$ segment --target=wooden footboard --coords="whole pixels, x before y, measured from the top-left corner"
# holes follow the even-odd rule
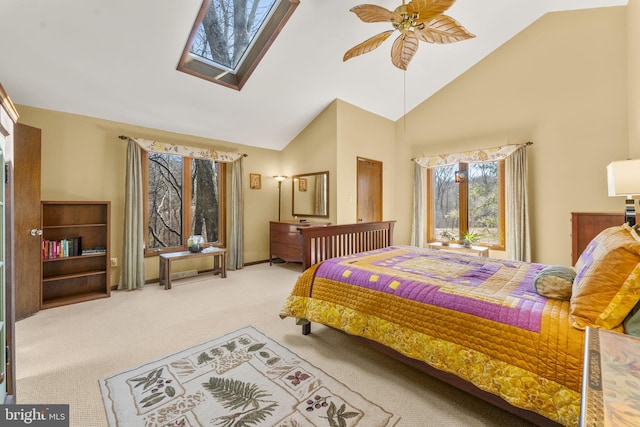
[[[396,221],[358,223],[320,227],[301,228],[303,251],[303,270],[326,259],[387,247],[393,245],[393,228]]]
[[[396,221],[358,223],[318,227],[300,228],[303,253],[303,271],[315,264],[328,259],[391,246],[393,242],[393,228]],[[311,323],[302,324],[302,333],[307,336],[311,331]]]

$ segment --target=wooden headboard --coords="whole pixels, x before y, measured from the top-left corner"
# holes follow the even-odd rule
[[[375,222],[359,223],[318,227],[301,228],[303,257],[303,270],[317,263],[327,259],[387,247],[393,245],[393,228],[396,221]]]

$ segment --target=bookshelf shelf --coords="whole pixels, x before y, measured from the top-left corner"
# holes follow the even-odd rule
[[[41,205],[42,215],[42,259],[41,308],[43,309],[92,300],[110,296],[110,266],[109,262],[110,236],[110,202],[93,201],[89,202],[51,201],[42,201]]]
[[[93,292],[72,296],[67,296],[59,298],[53,298],[48,300],[42,304],[42,309],[52,308],[55,307],[83,302],[108,297],[108,296],[103,293],[99,292]]]
[[[106,274],[106,271],[92,271],[88,272],[80,273],[61,275],[43,278],[43,282],[50,283],[60,281],[64,281],[75,278],[82,278],[97,275]]]
[[[100,253],[92,253],[75,256],[63,257],[58,258],[42,259],[43,264],[44,263],[49,262],[56,262],[65,261],[84,258],[93,257],[103,257],[107,254],[104,252]]]

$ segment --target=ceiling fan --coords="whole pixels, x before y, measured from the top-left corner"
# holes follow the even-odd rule
[[[407,4],[402,0],[402,4],[392,11],[378,5],[364,4],[353,7],[350,11],[355,13],[365,23],[384,22],[391,22],[393,29],[378,34],[355,46],[346,52],[343,58],[344,61],[376,49],[397,29],[401,33],[393,43],[391,51],[391,58],[393,65],[400,69],[405,70],[418,49],[419,41],[442,44],[456,42],[476,37],[470,33],[454,19],[444,14],[457,0],[412,0]]]

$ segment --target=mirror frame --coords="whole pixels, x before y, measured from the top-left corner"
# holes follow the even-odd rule
[[[304,173],[305,174],[292,175],[292,197],[291,201],[292,211],[292,216],[305,217],[329,217],[329,193],[329,171],[320,171],[322,172]],[[318,175],[325,175],[326,177],[327,198],[326,199],[326,215],[321,215],[298,213],[295,212],[295,198],[296,186],[298,183],[299,178],[302,178],[310,176],[316,176]]]

